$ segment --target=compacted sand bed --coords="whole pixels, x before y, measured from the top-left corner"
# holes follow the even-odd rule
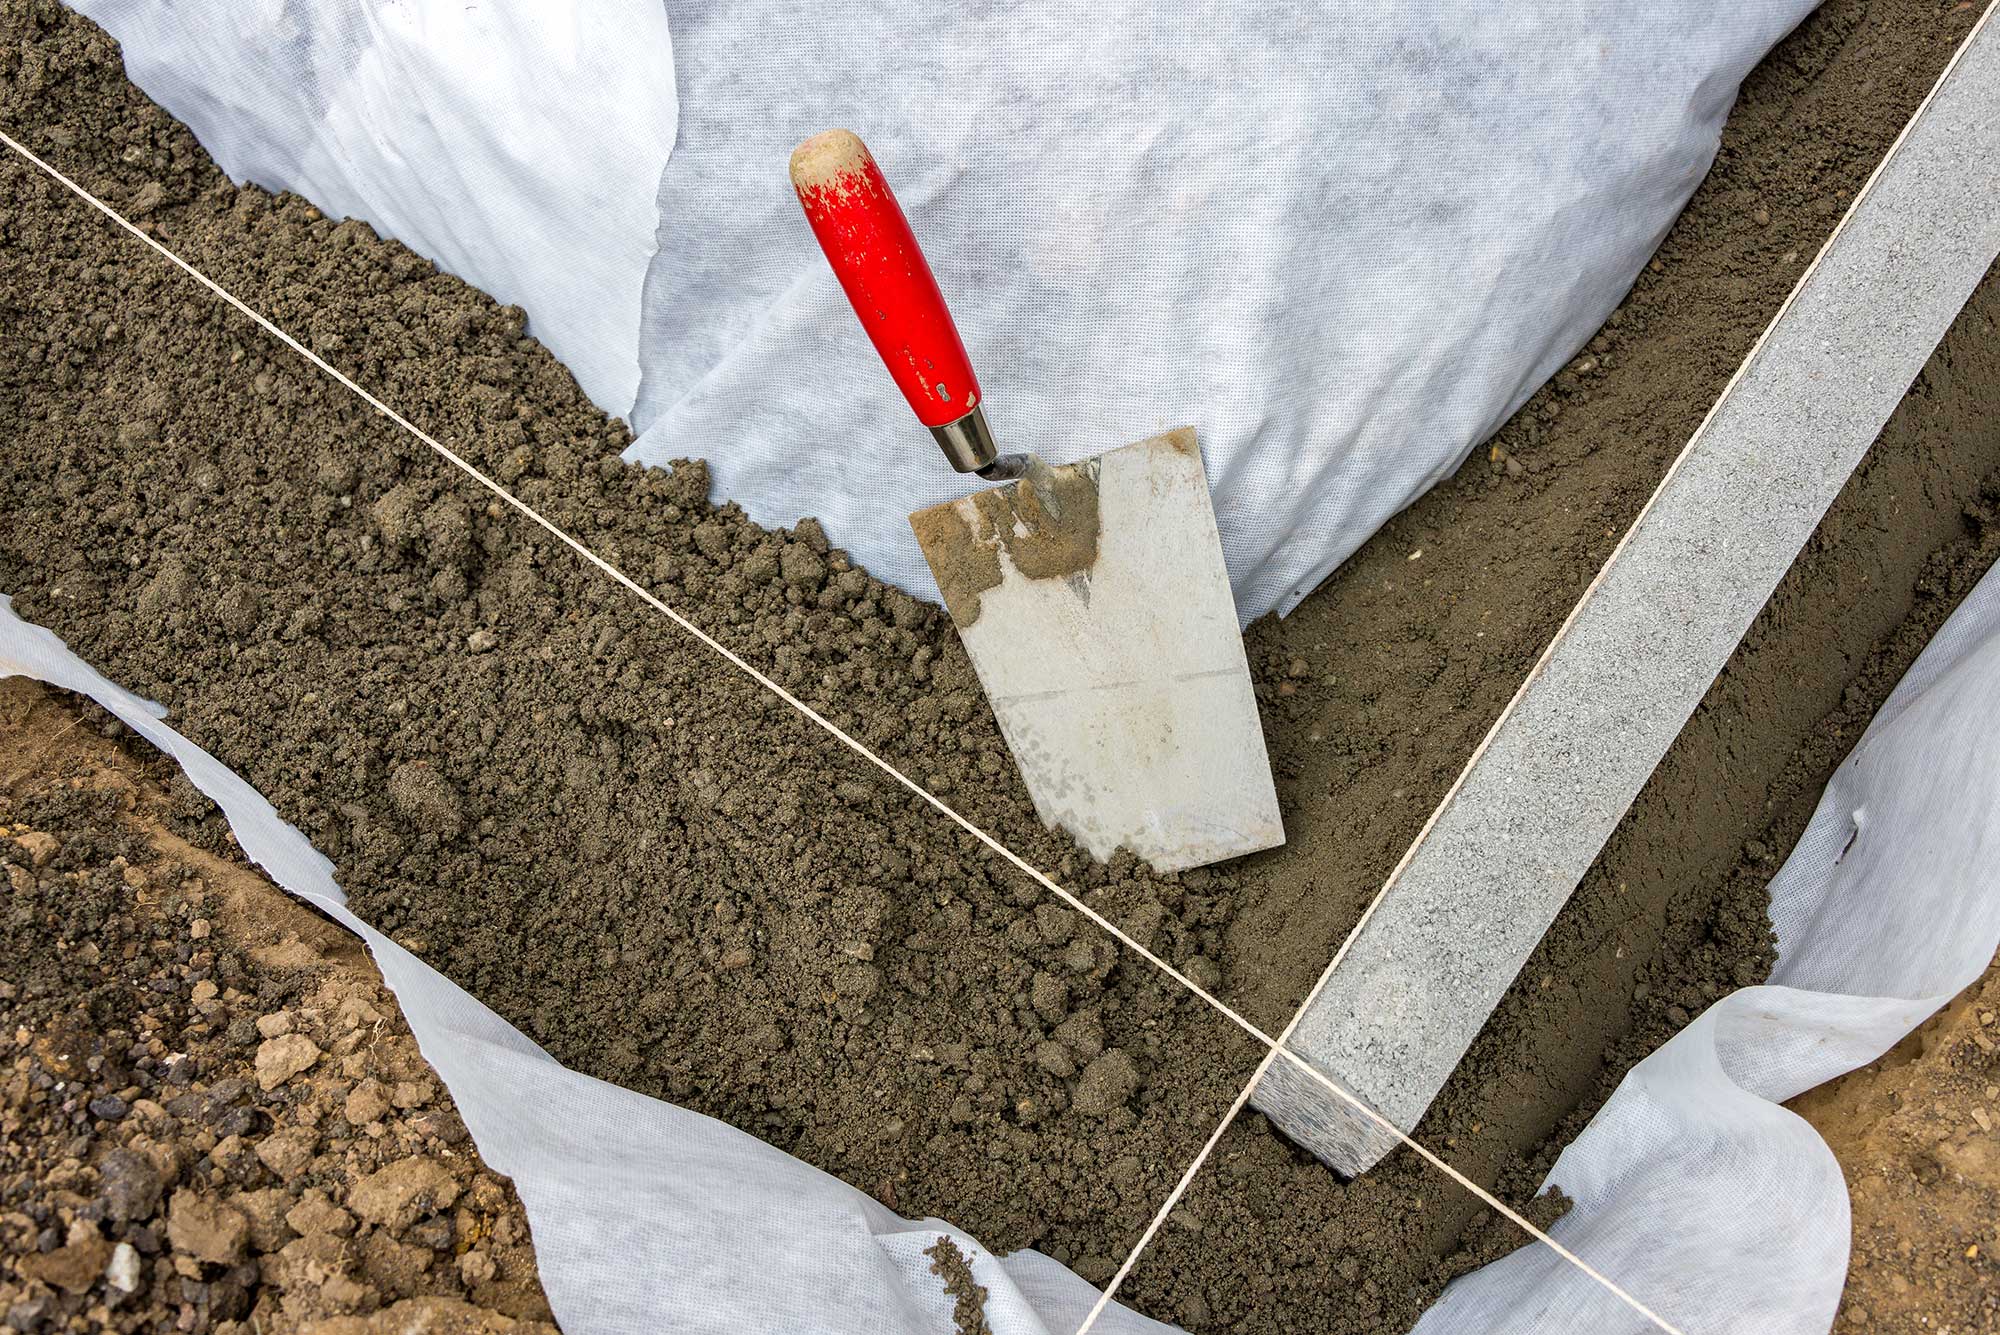
[[[1000,1250],[1032,1245],[1106,1279],[1255,1064],[1250,1042],[574,558],[13,156],[0,157],[0,516],[0,591],[257,785],[330,856],[357,907],[576,1067],[730,1120],[915,1215],[943,1214]],[[1962,36],[1971,16],[1919,4],[1833,0],[1752,76],[1712,176],[1605,332],[1454,479],[1397,520],[1292,617],[1248,635],[1292,844],[1235,866],[1161,879],[1120,858],[1102,867],[1038,825],[944,615],[868,578],[815,523],[769,533],[712,501],[699,463],[649,473],[617,462],[628,434],[593,408],[508,311],[357,223],[332,224],[300,200],[230,186],[184,130],[125,83],[113,43],[56,6],[0,0],[0,124],[313,346],[1262,1024],[1280,1027]],[[1759,978],[1769,956],[1761,884],[1788,845],[1765,824],[1807,805],[1837,754],[1799,751],[1830,708],[1871,709],[1888,683],[1860,673],[1903,622],[1938,550],[1969,542],[1960,512],[2000,460],[1991,432],[1934,430],[1912,412],[1978,386],[1935,361],[1919,400],[1887,434],[1419,1133],[1518,1200],[1623,1069],[1724,989]],[[1519,1240],[1406,1155],[1347,1186],[1246,1117],[1125,1294],[1144,1309],[1197,1330],[1403,1330],[1448,1277]]]

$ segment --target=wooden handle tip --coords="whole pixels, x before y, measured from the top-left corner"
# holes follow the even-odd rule
[[[841,178],[864,170],[873,159],[860,137],[845,128],[835,128],[817,134],[800,143],[790,157],[790,176],[796,190],[802,191],[826,189]]]

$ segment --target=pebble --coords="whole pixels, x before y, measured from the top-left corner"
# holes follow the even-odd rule
[[[113,1249],[104,1271],[105,1280],[110,1287],[120,1292],[129,1293],[136,1291],[141,1281],[140,1255],[130,1242],[120,1241]]]
[[[164,1188],[163,1174],[151,1159],[135,1149],[121,1146],[110,1151],[99,1165],[100,1190],[98,1199],[102,1204],[106,1218],[115,1222],[128,1222],[146,1219],[157,1210]]]
[[[466,642],[468,650],[475,654],[483,654],[497,647],[498,641],[497,635],[489,629],[482,628],[469,635]]]
[[[315,1064],[322,1054],[319,1047],[303,1035],[288,1033],[264,1041],[259,1047],[254,1063],[260,1088],[266,1092],[276,1089]]]

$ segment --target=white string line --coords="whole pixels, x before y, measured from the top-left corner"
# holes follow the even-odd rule
[[[1088,1335],[1167,1218],[1189,1188],[1231,1124],[1251,1098],[1279,1053],[1293,1055],[1286,1045],[1337,968],[1376,911],[1430,829],[1450,801],[1449,793],[1340,945],[1318,980],[1280,1033],[1275,1047],[1269,1049],[1209,1138],[1158,1210],[1132,1249],[1073,1335]],[[1354,1099],[1348,1100],[1409,1144],[1423,1152],[1416,1142]],[[1673,1328],[1600,1277],[1618,1295],[1670,1332]],[[1516,1221],[1561,1253],[1563,1249],[1523,1221]],[[1317,1070],[1294,1056],[1295,1064],[1317,1076]],[[1579,1266],[1595,1277],[1595,1272],[1577,1260]],[[1346,1093],[1328,1081],[1344,1098]],[[1484,1197],[1485,1193],[1474,1189],[1476,1195]],[[1456,1170],[1446,1169],[1456,1179]]]
[[[1383,1129],[1492,1208],[1577,1267],[1628,1306],[1670,1335],[1684,1334],[1478,1184],[1465,1176],[1191,979],[978,826],[917,783],[520,499],[188,262],[1,130],[0,143],[20,155],[368,404],[520,513],[818,726],[1196,996],[1268,1050],[1264,1065],[1279,1056]],[[1209,1144],[1220,1140],[1220,1126]]]

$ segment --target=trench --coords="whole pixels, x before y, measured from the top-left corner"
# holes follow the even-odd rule
[[[0,223],[0,592],[257,786],[328,855],[357,908],[574,1067],[733,1122],[914,1216],[944,1215],[999,1251],[1029,1245],[1106,1280],[1261,1055],[1247,1039],[665,623],[11,156]],[[698,462],[650,472],[616,460],[628,441],[506,310],[357,223],[333,224],[300,200],[229,185],[188,133],[124,81],[114,45],[81,18],[9,0],[0,10],[0,123],[494,476],[1260,1024],[1280,1028],[1972,23],[1927,4],[1832,0],[1747,81],[1711,176],[1600,335],[1450,480],[1393,521],[1287,620],[1259,622],[1246,636],[1291,842],[1234,866],[1157,878],[1123,856],[1101,865],[1037,824],[945,615],[870,579],[816,523],[766,532],[712,497]],[[1905,624],[1946,607],[1990,548],[1993,283],[1988,281],[1872,452],[1417,1134],[1512,1200],[1526,1202],[1555,1152],[1624,1071],[1708,1001],[1769,967],[1762,888],[1839,754],[1830,713],[1862,717],[1895,680],[1880,665]],[[1250,1116],[1240,1121],[1123,1296],[1190,1329],[1403,1331],[1446,1280],[1520,1242],[1405,1154],[1344,1185]],[[189,792],[180,833],[219,847],[221,823]]]

